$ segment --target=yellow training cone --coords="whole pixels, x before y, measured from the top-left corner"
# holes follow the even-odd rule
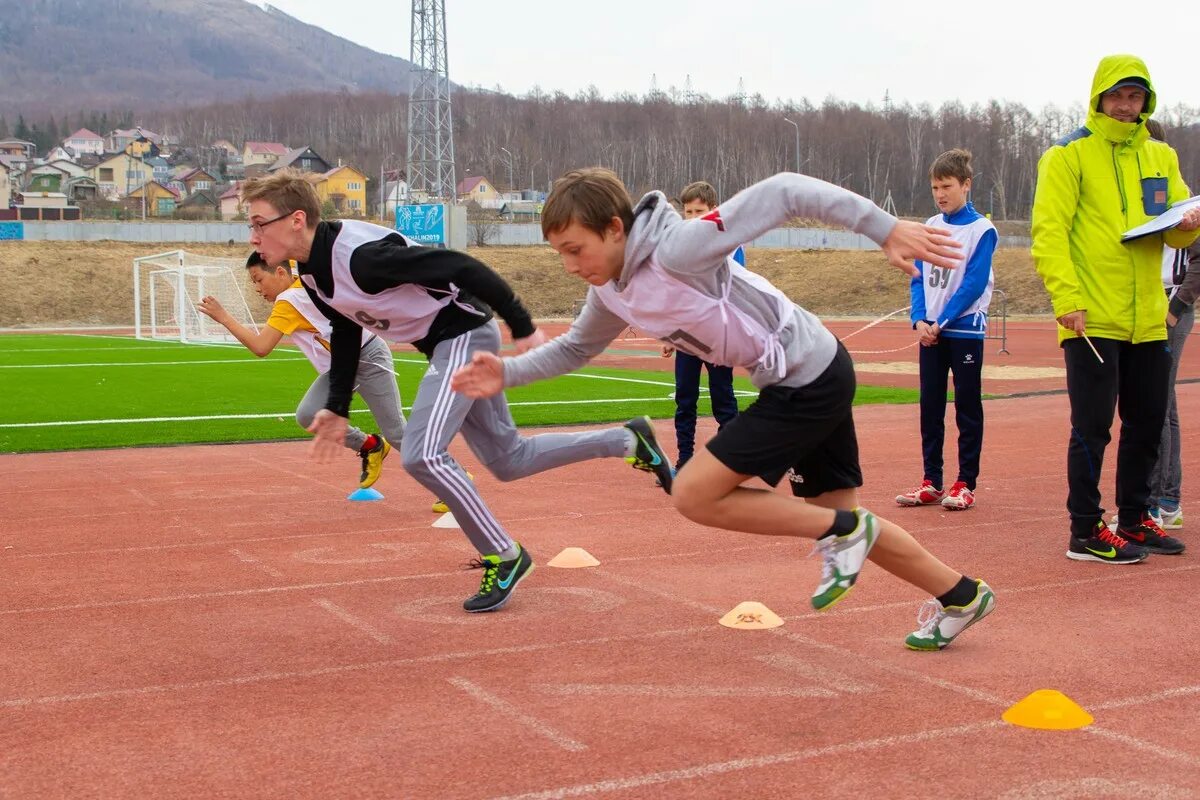
[[[746,601],[739,604],[719,620],[720,625],[737,629],[757,630],[773,628],[783,625],[783,620],[763,604],[751,601]]]
[[[437,528],[450,528],[459,529],[460,527],[455,518],[452,512],[447,512],[432,523],[432,527]]]
[[[1063,730],[1083,728],[1093,723],[1093,717],[1080,706],[1058,690],[1043,689],[1035,691],[1012,706],[1002,714],[1002,720],[1013,725],[1038,729]]]
[[[547,566],[562,568],[581,568],[598,566],[600,562],[584,549],[576,547],[570,547],[565,549],[547,563]]]

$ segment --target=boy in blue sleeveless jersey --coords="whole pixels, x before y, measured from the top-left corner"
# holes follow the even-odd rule
[[[899,506],[938,504],[949,510],[965,510],[974,506],[983,434],[983,415],[981,381],[988,309],[993,287],[992,257],[997,243],[997,233],[990,221],[978,213],[968,200],[973,176],[970,151],[957,148],[938,155],[930,169],[931,190],[939,212],[925,223],[942,227],[963,246],[963,267],[952,271],[916,260],[920,273],[912,278],[910,319],[919,338],[920,418],[925,478],[919,487],[895,498]],[[943,451],[948,373],[953,373],[959,466],[956,480],[948,491],[943,491]]]

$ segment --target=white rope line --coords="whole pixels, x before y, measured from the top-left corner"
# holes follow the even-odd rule
[[[908,311],[912,306],[906,306],[878,318],[864,326],[840,338],[843,341],[874,327],[896,315]]]
[[[864,326],[840,338],[843,342],[848,339],[858,334],[870,329],[895,316],[909,310],[912,306],[906,306],[878,318]],[[851,355],[869,354],[888,354],[900,352],[915,346],[918,342],[914,340],[906,345],[896,348],[881,350],[847,350]]]
[[[908,349],[917,345],[918,341],[913,341],[906,345],[896,348],[884,350],[848,350],[847,352],[854,355],[861,354],[885,354],[896,353]]]

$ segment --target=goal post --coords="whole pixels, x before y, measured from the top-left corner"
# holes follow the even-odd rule
[[[253,317],[245,291],[247,280],[240,259],[201,255],[181,250],[176,250],[133,259],[134,326],[136,338],[202,343],[236,342],[235,338],[223,327],[198,311],[197,306],[202,298],[210,295],[216,298],[235,320],[257,332],[258,326]]]

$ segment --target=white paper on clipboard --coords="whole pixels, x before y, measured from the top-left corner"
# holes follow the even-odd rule
[[[1145,236],[1163,232],[1179,225],[1185,213],[1194,208],[1200,207],[1200,195],[1175,203],[1167,211],[1151,220],[1124,233],[1121,238],[1121,242],[1127,242]]]

